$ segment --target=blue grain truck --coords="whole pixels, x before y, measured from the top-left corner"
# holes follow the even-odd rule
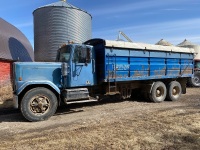
[[[183,48],[172,46],[162,46],[140,43],[134,43],[119,41],[112,41],[100,39],[92,39],[82,44],[70,44],[64,45],[58,50],[56,62],[36,62],[26,63],[18,62],[14,63],[14,99],[15,107],[20,109],[24,117],[30,121],[39,121],[47,119],[55,113],[57,108],[62,101],[66,104],[87,102],[94,101],[98,101],[108,96],[117,96],[123,99],[130,98],[132,93],[135,89],[140,89],[140,92],[153,102],[162,102],[167,99],[168,100],[175,101],[179,99],[181,95],[186,93],[186,80],[192,76],[194,69],[193,61],[194,55],[194,49],[188,48]]]

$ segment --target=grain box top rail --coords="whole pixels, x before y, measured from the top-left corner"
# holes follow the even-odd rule
[[[106,47],[120,48],[125,49],[135,49],[142,50],[159,51],[167,51],[172,52],[189,53],[195,53],[194,49],[193,48],[189,48],[173,46],[165,46],[157,45],[142,43],[130,42],[120,41],[116,41],[100,39],[96,38],[98,39],[92,39],[85,42],[83,43],[85,44],[92,45],[94,46],[98,44],[102,44]]]
[[[137,43],[133,42],[135,43],[121,41],[117,41],[105,40],[105,46],[108,47],[124,48],[133,49],[149,50],[158,51],[166,51],[173,52],[190,53],[195,53],[194,49],[192,48],[187,48],[172,46],[165,46],[157,45],[142,43]]]

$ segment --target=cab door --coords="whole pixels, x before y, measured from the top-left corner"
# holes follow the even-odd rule
[[[93,58],[94,58],[93,50],[92,46],[80,45],[76,45],[74,48],[73,56],[71,66],[71,87],[89,86],[93,86],[95,83],[94,78],[95,80],[95,62]]]

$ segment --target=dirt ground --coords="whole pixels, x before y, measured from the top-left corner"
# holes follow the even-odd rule
[[[196,150],[200,148],[200,88],[187,88],[187,94],[182,96],[181,100],[176,102],[152,103],[143,101],[142,97],[124,101],[116,101],[113,99],[107,102],[80,104],[64,106],[60,107],[55,115],[46,121],[32,123],[25,120],[22,116],[19,111],[11,109],[0,109],[0,149],[3,150],[14,149],[25,150],[66,149],[97,149],[101,150],[120,149],[164,150]]]

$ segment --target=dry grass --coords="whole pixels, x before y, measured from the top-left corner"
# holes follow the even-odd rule
[[[195,150],[200,147],[200,117],[198,109],[186,108],[188,109],[167,110],[157,111],[150,114],[144,113],[141,115],[131,115],[125,116],[117,121],[102,120],[99,122],[91,120],[89,124],[79,124],[73,127],[70,131],[64,126],[48,129],[41,131],[36,131],[28,133],[19,134],[14,136],[8,141],[1,141],[2,147],[6,149],[11,149],[14,147],[17,149],[85,149],[98,149],[102,150],[119,149],[151,149],[153,150],[158,149],[162,150],[166,149]]]
[[[160,104],[141,102],[126,102],[101,105],[95,106],[83,107],[74,110],[84,110],[77,113],[69,113],[52,117],[51,119],[43,122],[32,123],[20,121],[15,118],[21,117],[19,114],[2,116],[0,132],[1,149],[7,150],[8,149],[15,149],[19,150],[23,149],[30,150],[61,149],[76,149],[91,150],[95,149],[102,150],[119,150],[123,149],[138,150],[196,150],[200,149],[200,96],[199,89],[195,88],[188,89],[188,94],[183,96],[181,101],[175,102],[158,103]],[[7,117],[11,117],[11,119],[4,119]]]
[[[13,92],[12,85],[8,83],[7,85],[2,85],[1,83],[0,90],[0,108],[5,108],[10,107],[10,101],[12,100],[13,96]]]

